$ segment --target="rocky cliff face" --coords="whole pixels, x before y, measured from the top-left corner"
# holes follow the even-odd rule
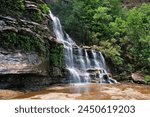
[[[0,88],[7,88],[19,86],[19,88],[30,88],[30,87],[34,88],[45,85],[62,82],[65,75],[63,68],[63,45],[57,42],[54,36],[51,31],[51,22],[49,16],[47,15],[48,11],[47,5],[41,0],[14,0],[10,0],[6,1],[3,1],[0,6],[0,63]]]

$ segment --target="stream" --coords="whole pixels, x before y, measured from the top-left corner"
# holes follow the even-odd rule
[[[61,24],[58,18],[53,15],[50,10],[50,16],[53,22],[53,29],[57,39],[60,42],[64,45],[64,61],[66,69],[67,70],[69,75],[68,75],[70,83],[68,84],[62,84],[52,85],[42,89],[43,90],[37,91],[32,91],[8,90],[0,89],[0,99],[6,99],[4,100],[15,99],[25,99],[29,100],[33,99],[44,100],[146,100],[150,99],[150,89],[149,91],[150,86],[142,85],[131,83],[119,83],[114,79],[112,77],[109,73],[109,69],[108,69],[103,56],[102,53],[97,50],[90,49],[81,47],[77,45],[76,44],[62,28]]]
[[[149,100],[150,98],[150,89],[149,91],[150,86],[135,84],[129,83],[125,83],[127,84],[122,83],[122,84],[80,84],[75,84],[59,85],[55,85],[48,87],[45,88],[40,91],[30,91],[22,92],[24,91],[6,90],[0,90],[0,99],[23,99],[30,100],[34,99],[41,100]]]

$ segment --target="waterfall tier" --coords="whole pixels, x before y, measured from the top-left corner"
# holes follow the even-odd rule
[[[88,83],[92,82],[107,83],[116,83],[116,80],[112,79],[108,73],[107,74],[107,69],[104,57],[103,57],[102,53],[95,50],[87,49],[82,48],[77,46],[75,42],[69,37],[69,35],[62,30],[62,27],[59,19],[53,15],[51,11],[48,13],[53,21],[53,30],[58,40],[59,41],[64,44],[64,58],[65,66],[68,71],[68,76],[71,84],[72,83]]]

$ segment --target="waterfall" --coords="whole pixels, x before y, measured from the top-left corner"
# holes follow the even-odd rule
[[[116,81],[109,76],[107,72],[107,69],[104,57],[103,56],[101,53],[95,50],[94,50],[78,47],[76,44],[69,36],[68,34],[63,31],[62,26],[58,17],[54,16],[50,10],[49,13],[49,14],[53,22],[53,30],[58,40],[59,41],[64,44],[64,59],[66,70],[68,70],[68,76],[71,84],[72,83],[88,83],[92,82],[107,83],[116,83]]]

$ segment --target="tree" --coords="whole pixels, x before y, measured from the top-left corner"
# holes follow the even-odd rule
[[[137,8],[134,8],[129,11],[127,19],[128,29],[128,34],[127,32],[128,37],[133,45],[130,49],[131,52],[134,56],[135,61],[138,66],[146,66],[144,67],[150,66],[150,34],[150,5],[146,4],[142,4],[141,7]]]
[[[73,0],[66,3],[62,2],[55,3],[54,5],[51,5],[51,9],[53,9],[56,15],[60,18],[63,25],[65,29],[75,40],[78,44],[83,45],[97,45],[100,51],[102,51],[107,57],[111,58],[112,62],[115,64],[131,70],[142,70],[147,71],[150,67],[150,10],[150,4],[145,4],[145,3],[138,7],[135,7],[130,9],[121,7],[120,0]]]

